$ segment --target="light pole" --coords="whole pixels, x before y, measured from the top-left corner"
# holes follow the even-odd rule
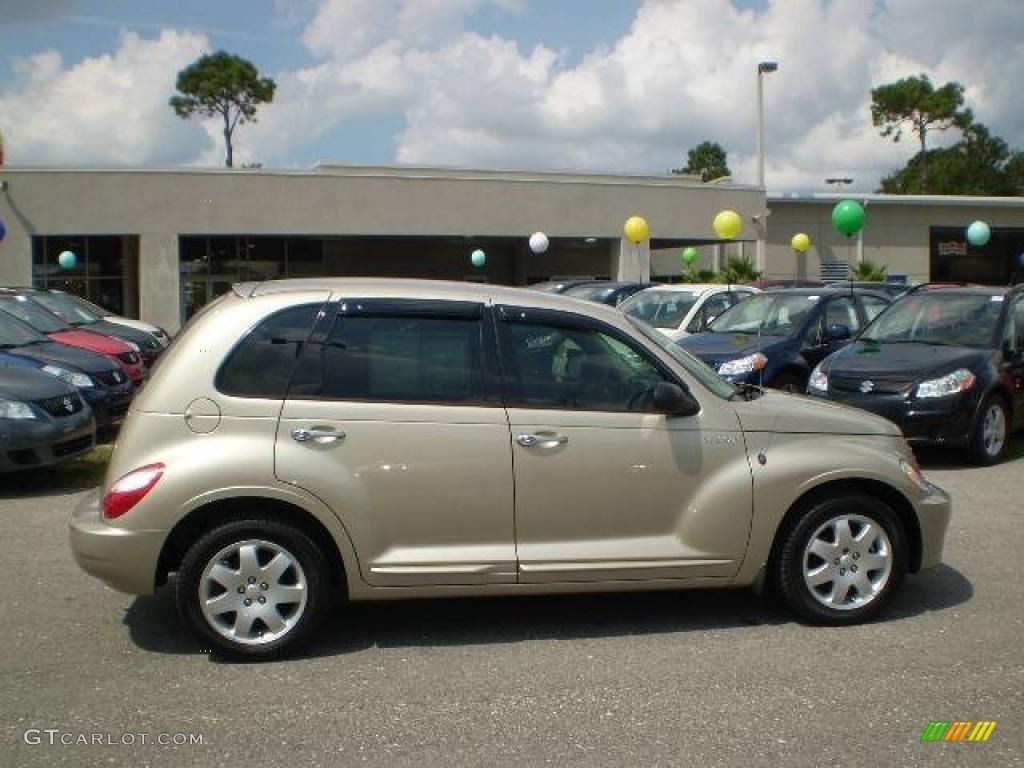
[[[757,138],[758,171],[757,180],[759,187],[766,188],[765,173],[764,110],[763,87],[763,74],[774,72],[778,70],[778,63],[774,61],[762,61],[757,64]],[[766,231],[767,223],[766,216],[759,219],[757,226],[758,235],[756,253],[756,268],[763,272],[765,268],[766,258]]]

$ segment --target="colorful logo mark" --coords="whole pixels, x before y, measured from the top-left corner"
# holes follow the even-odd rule
[[[987,741],[991,735],[996,725],[996,721],[930,721],[923,733],[920,742],[955,741],[959,742],[964,741],[980,742]]]

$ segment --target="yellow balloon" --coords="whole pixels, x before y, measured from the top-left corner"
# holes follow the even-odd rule
[[[803,253],[807,251],[811,245],[811,241],[808,235],[804,233],[797,233],[792,237],[791,244],[793,250],[799,253]]]
[[[716,215],[713,222],[713,228],[720,238],[727,239],[732,239],[739,235],[742,229],[742,220],[737,212],[730,210],[724,210]]]
[[[642,216],[635,215],[626,220],[623,230],[626,237],[633,243],[639,243],[647,239],[650,235],[650,229],[647,221]]]

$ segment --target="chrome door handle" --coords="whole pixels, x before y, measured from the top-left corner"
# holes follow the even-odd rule
[[[345,433],[341,430],[329,427],[301,427],[293,430],[291,434],[294,440],[298,442],[306,442],[329,443],[345,438]]]
[[[517,436],[516,440],[521,446],[528,447],[550,447],[568,444],[569,440],[568,436],[553,434],[522,434]]]

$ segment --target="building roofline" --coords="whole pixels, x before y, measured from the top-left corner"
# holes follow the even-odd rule
[[[829,205],[845,199],[853,199],[868,205],[913,205],[930,206],[941,205],[975,207],[1024,207],[1024,197],[991,197],[956,195],[895,195],[876,193],[816,193],[808,194],[792,193],[786,194],[768,193],[768,204],[779,203],[801,203]]]

